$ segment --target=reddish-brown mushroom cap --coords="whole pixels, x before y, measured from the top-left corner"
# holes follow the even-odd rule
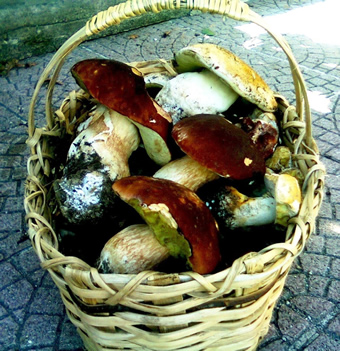
[[[147,92],[142,74],[135,68],[124,63],[112,60],[98,59],[91,59],[78,62],[72,67],[71,72],[79,85],[84,89],[88,91],[90,95],[102,104],[130,118],[137,126],[140,130],[146,148],[151,158],[155,157],[157,163],[164,164],[170,161],[171,157],[165,142],[167,138],[169,125],[172,122],[170,116],[151,98]],[[149,149],[150,139],[153,139],[151,147]]]
[[[218,239],[218,230],[216,222],[209,210],[199,197],[189,189],[172,181],[143,176],[131,176],[116,181],[113,185],[113,190],[120,196],[122,200],[134,207],[152,229],[160,242],[169,248],[170,254],[177,256],[186,256],[193,270],[201,274],[210,273],[215,269],[220,260],[220,255]],[[186,247],[189,242],[189,253]]]
[[[167,135],[167,130],[170,120],[159,113],[153,101],[146,91],[144,80],[138,70],[124,63],[112,60],[98,59],[91,59],[81,61],[74,65],[71,72],[77,81],[81,80],[82,83],[93,97],[101,103],[143,125],[147,126],[156,131],[165,139]]]
[[[183,152],[201,164],[223,177],[229,177],[236,180],[241,180],[251,178],[257,174],[265,175],[265,161],[260,152],[251,141],[246,132],[229,122],[223,116],[203,114],[185,118],[177,123],[174,127],[172,132],[172,136]]]

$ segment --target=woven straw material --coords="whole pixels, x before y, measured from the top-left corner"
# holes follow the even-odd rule
[[[205,350],[255,350],[259,342],[267,332],[274,306],[281,293],[289,270],[295,258],[302,252],[309,237],[313,231],[316,217],[322,202],[325,170],[319,159],[317,147],[313,139],[311,129],[311,116],[303,78],[289,46],[283,38],[269,29],[262,19],[245,4],[238,0],[200,1],[135,0],[118,5],[98,14],[64,44],[53,57],[39,79],[31,103],[29,115],[29,137],[27,142],[31,152],[28,162],[28,173],[25,191],[25,207],[29,236],[43,268],[48,270],[59,289],[69,317],[78,330],[87,350],[180,350],[184,351]],[[276,97],[283,116],[281,126],[284,144],[292,150],[294,163],[304,175],[304,181],[302,186],[303,198],[299,215],[290,220],[286,234],[286,241],[269,246],[258,252],[248,254],[235,260],[231,267],[214,274],[203,276],[193,272],[178,274],[167,274],[151,271],[147,271],[134,275],[102,274],[77,257],[64,256],[58,249],[58,239],[52,224],[52,214],[53,192],[51,188],[54,178],[53,168],[57,166],[54,157],[54,145],[68,132],[72,132],[78,122],[87,117],[89,96],[81,90],[69,94],[56,114],[53,110],[51,101],[58,75],[67,55],[88,37],[128,18],[145,13],[179,8],[198,9],[244,21],[251,21],[265,28],[283,49],[289,62],[295,86],[296,106],[292,106],[281,96]],[[34,112],[40,90],[45,80],[49,81],[46,97],[46,127],[36,128]],[[156,62],[134,63],[145,73],[172,69],[169,62],[162,60]]]

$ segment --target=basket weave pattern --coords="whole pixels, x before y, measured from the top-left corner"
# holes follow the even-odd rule
[[[271,32],[262,19],[245,4],[238,0],[206,1],[152,1],[135,0],[118,5],[98,14],[68,40],[52,58],[39,80],[30,106],[28,143],[31,153],[28,163],[28,173],[25,194],[25,205],[29,236],[43,267],[48,270],[59,289],[70,320],[77,327],[87,349],[92,350],[115,349],[139,350],[255,350],[259,342],[267,332],[273,309],[281,293],[286,278],[293,261],[304,249],[306,242],[313,231],[314,223],[322,201],[325,171],[319,160],[318,151],[311,133],[311,116],[304,82],[300,70],[288,45],[281,36]],[[53,91],[59,73],[67,55],[88,37],[124,20],[145,13],[179,8],[198,9],[244,21],[254,22],[266,29],[283,49],[290,64],[295,87],[296,106],[292,106],[281,96],[276,97],[282,114],[281,129],[284,144],[292,150],[295,165],[302,171],[304,176],[302,205],[298,216],[290,220],[287,230],[285,242],[272,245],[256,253],[250,253],[234,261],[231,267],[211,275],[203,276],[193,272],[174,274],[146,271],[136,275],[98,274],[97,270],[78,258],[63,255],[58,249],[58,240],[52,224],[52,213],[53,193],[51,186],[54,179],[53,169],[58,166],[54,158],[54,143],[72,130],[76,123],[87,116],[86,104],[90,97],[82,91],[69,93],[58,112],[52,110]],[[40,89],[48,78],[49,84],[46,96],[46,127],[35,128],[34,111]],[[161,60],[150,65],[135,63],[144,74],[169,68],[167,61]]]

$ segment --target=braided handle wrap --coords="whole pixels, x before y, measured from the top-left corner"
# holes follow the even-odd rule
[[[249,8],[247,4],[239,0],[186,0],[130,0],[128,1],[109,8],[105,11],[100,12],[87,22],[86,27],[86,31],[87,37],[98,33],[113,25],[118,25],[122,21],[129,18],[138,16],[148,12],[158,13],[164,10],[189,9],[196,9],[205,12],[215,13],[227,16],[233,19],[247,21],[249,20]]]

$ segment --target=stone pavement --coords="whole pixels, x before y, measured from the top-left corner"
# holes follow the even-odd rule
[[[305,0],[295,1],[251,0],[247,3],[260,14],[274,17],[268,20],[285,35],[292,48],[306,81],[313,115],[313,130],[327,173],[324,201],[317,221],[316,232],[308,243],[306,250],[296,261],[289,276],[283,293],[275,309],[269,333],[258,349],[265,351],[284,351],[289,350],[328,351],[340,349],[340,314],[339,310],[340,284],[340,123],[340,56],[339,23],[336,15],[339,5],[336,0]],[[0,350],[82,350],[82,345],[74,327],[67,319],[58,291],[47,274],[40,267],[34,252],[25,234],[26,228],[24,219],[23,196],[28,151],[25,144],[26,136],[28,107],[35,83],[52,54],[26,59],[27,68],[14,68],[6,76],[0,77],[0,316]],[[287,61],[275,42],[267,35],[248,25],[208,14],[192,11],[191,16],[97,40],[88,42],[72,53],[61,73],[60,82],[56,90],[55,103],[57,107],[65,93],[76,87],[68,72],[69,67],[78,60],[90,57],[106,57],[124,61],[146,60],[159,57],[170,58],[173,51],[193,42],[213,42],[228,48],[250,63],[267,81],[273,89],[279,91],[290,100],[294,100],[292,83]],[[44,124],[42,104],[37,110],[38,124]]]

